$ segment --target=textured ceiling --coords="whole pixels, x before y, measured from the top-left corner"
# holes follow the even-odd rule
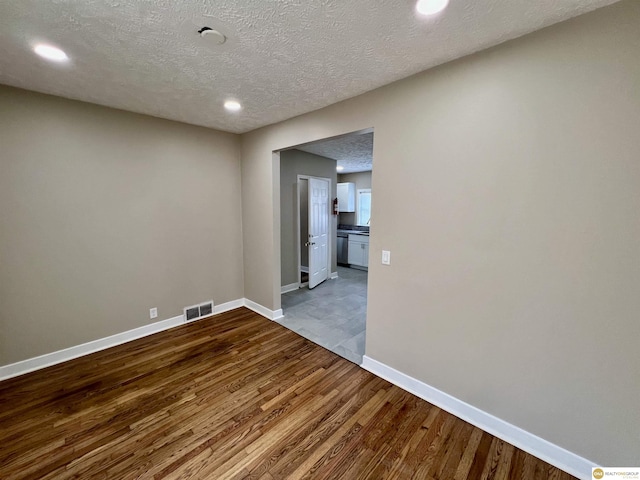
[[[417,17],[412,0],[200,0],[0,0],[0,83],[237,133],[244,132],[332,104],[426,69],[617,1],[605,0],[451,0],[447,10],[434,18]],[[30,53],[35,42],[48,42],[63,48],[72,60],[66,65],[52,65]],[[195,31],[205,25],[220,31],[229,38],[225,44],[213,47]],[[242,102],[244,109],[236,114],[225,113],[221,103],[232,96]]]
[[[323,156],[337,161],[337,166],[341,166],[345,168],[340,173],[350,173],[368,171],[372,171],[373,145],[373,133],[367,133],[363,134],[352,134],[332,139],[320,141],[305,145],[296,147],[296,149]]]

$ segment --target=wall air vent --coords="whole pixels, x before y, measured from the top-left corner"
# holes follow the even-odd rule
[[[185,322],[189,322],[213,315],[213,308],[214,302],[211,300],[200,304],[187,307],[184,308],[184,318]]]
[[[185,317],[186,321],[190,321],[196,319],[200,317],[199,309],[198,305],[194,307],[188,308],[185,309]]]

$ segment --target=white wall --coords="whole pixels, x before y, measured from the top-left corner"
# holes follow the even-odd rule
[[[367,314],[367,355],[568,450],[604,465],[640,465],[640,417],[636,403],[640,395],[640,357],[636,339],[640,338],[640,161],[640,94],[640,2],[628,0],[333,106],[243,135],[242,156],[245,296],[272,308],[279,308],[280,266],[278,163],[271,151],[374,126],[375,132],[373,186],[374,193],[371,259],[380,258],[381,249],[392,251],[392,266],[384,267],[373,261],[369,269],[369,306]]]

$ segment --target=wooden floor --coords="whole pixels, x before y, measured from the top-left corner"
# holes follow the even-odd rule
[[[0,383],[0,479],[119,479],[123,478],[276,479],[548,479],[574,478],[421,400],[278,325],[243,308]]]

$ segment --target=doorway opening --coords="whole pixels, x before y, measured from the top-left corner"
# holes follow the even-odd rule
[[[369,243],[371,223],[373,132],[369,130],[315,142],[280,151],[281,303],[284,315],[280,322],[286,327],[359,365],[365,352]],[[342,184],[350,184],[345,198]],[[326,238],[323,228],[326,224]]]

